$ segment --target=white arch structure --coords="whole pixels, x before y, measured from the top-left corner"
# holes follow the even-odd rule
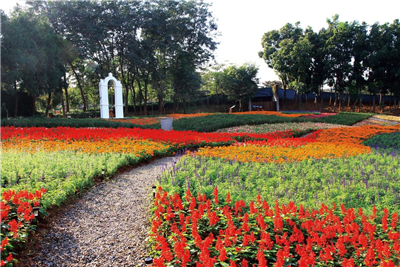
[[[113,81],[115,90],[115,117],[118,118],[124,118],[123,109],[123,108],[122,85],[120,81],[119,81],[114,77],[113,77],[111,72],[107,75],[109,76],[104,79],[100,79],[99,85],[100,101],[100,106],[101,118],[105,118],[108,119],[109,117],[109,113],[108,90],[108,83],[110,80]]]

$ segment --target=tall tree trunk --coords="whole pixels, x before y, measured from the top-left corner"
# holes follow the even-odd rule
[[[63,90],[61,87],[61,97],[62,107],[63,115],[62,115],[65,119],[66,117],[66,110],[64,100],[63,93],[64,95]]]
[[[294,94],[292,110],[295,110],[295,107],[297,103],[298,98],[298,94],[296,90],[294,93]]]
[[[18,97],[17,84],[15,80],[14,83],[14,88],[15,92],[14,99],[14,118],[18,117],[17,116],[18,110]]]
[[[302,97],[303,93],[299,93],[298,95],[299,99],[299,110],[303,110],[303,106]]]
[[[322,114],[323,110],[323,94],[322,85],[319,85],[320,102],[320,111]]]
[[[125,108],[124,106],[125,111],[124,111],[126,115],[125,116],[128,114],[129,104],[128,106],[129,96],[129,90],[130,92],[129,88],[125,82],[125,98],[124,96],[125,100]]]
[[[72,63],[71,61],[70,64],[70,65],[73,72],[77,81],[78,87],[80,91],[82,100],[83,102],[83,111],[85,112],[87,109],[87,105],[83,90],[83,88],[81,84],[81,80],[75,69],[75,68]]]
[[[142,103],[143,98],[142,87],[141,82],[140,80],[136,81],[138,82],[138,86],[139,102],[139,113],[142,114],[143,114],[143,110]]]
[[[175,95],[173,98],[173,113],[178,113],[179,104],[179,100]]]
[[[348,108],[350,108],[351,96],[349,93],[348,98]]]
[[[330,107],[332,103],[332,101],[333,89],[331,88],[330,96],[329,105]]]
[[[135,80],[133,78],[131,81],[132,92],[133,108],[133,113],[136,114],[136,93],[134,85]]]
[[[373,94],[373,113],[375,113],[376,103],[375,99],[376,97],[376,93],[374,89]]]
[[[32,107],[31,116],[34,116],[36,112],[36,97],[34,96],[32,96]]]
[[[49,113],[51,102],[52,93],[49,93],[48,96],[47,104],[46,107],[45,116],[48,117],[49,115]]]
[[[334,111],[336,114],[337,102],[337,92],[335,88],[334,101]]]
[[[59,88],[61,95],[62,112],[63,110],[62,115],[64,118],[65,116],[65,105],[64,100],[63,83],[61,78],[59,84]]]
[[[186,97],[183,97],[183,113],[186,114]]]
[[[306,106],[306,110],[308,110],[308,93],[306,93],[306,103],[305,101]]]
[[[286,102],[287,94],[286,96],[287,90],[287,86],[284,82],[283,87],[284,91],[283,98],[283,104],[282,102],[283,106],[283,109],[286,109]]]
[[[126,78],[125,75],[123,63],[122,57],[120,57],[120,66],[121,72],[122,82],[125,88],[125,97],[124,95],[125,101],[125,108],[124,112],[127,116],[128,112],[128,108],[129,94],[130,89],[129,86],[129,74],[130,74],[129,70]]]
[[[144,86],[144,114],[147,115],[148,115],[147,103],[148,93],[148,87],[149,75],[148,73],[146,79],[145,77]]]
[[[316,112],[318,109],[318,94],[315,94],[314,103],[315,106],[314,109]]]
[[[163,114],[163,98],[162,93],[159,92],[157,96],[158,98],[158,113],[159,115]]]
[[[342,105],[342,93],[340,92],[338,92],[338,109],[340,112]]]
[[[64,82],[65,96],[66,108],[66,112],[69,112],[70,111],[69,100],[68,87],[66,75],[66,72],[64,72]]]

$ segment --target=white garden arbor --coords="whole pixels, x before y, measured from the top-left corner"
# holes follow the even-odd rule
[[[108,119],[110,117],[109,112],[108,89],[108,84],[110,80],[113,81],[115,90],[115,118],[124,118],[123,109],[123,108],[122,85],[120,81],[118,81],[114,76],[113,78],[112,73],[109,73],[107,78],[103,79],[100,79],[99,85],[100,101],[100,106],[101,118],[104,118]]]

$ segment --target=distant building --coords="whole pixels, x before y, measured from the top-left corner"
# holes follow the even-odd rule
[[[259,110],[270,111],[276,111],[276,104],[273,100],[273,95],[272,88],[262,88],[257,91],[257,92],[252,98],[249,102],[249,111],[255,111]]]

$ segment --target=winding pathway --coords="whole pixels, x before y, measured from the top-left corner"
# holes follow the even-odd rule
[[[146,266],[143,259],[148,256],[147,239],[150,223],[150,209],[152,194],[152,186],[155,182],[156,177],[176,162],[179,157],[169,157],[156,160],[146,165],[135,168],[130,171],[117,176],[111,180],[93,187],[79,199],[68,206],[60,216],[56,218],[46,232],[40,235],[28,260],[26,257],[24,266],[49,266],[60,267],[83,266],[114,266]]]

